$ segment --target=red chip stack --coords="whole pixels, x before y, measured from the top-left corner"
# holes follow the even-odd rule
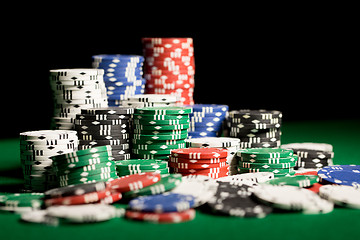
[[[146,80],[146,94],[167,94],[174,95],[178,98],[177,105],[185,105],[194,104],[193,96],[194,88],[194,84],[195,66],[194,57],[193,38],[142,38],[143,52],[145,59],[144,72],[144,76]]]
[[[183,148],[181,149],[175,149],[171,151],[171,155],[169,158],[169,166],[171,170],[175,173],[179,173],[184,176],[189,175],[204,175],[215,179],[229,175],[229,166],[226,162],[228,152],[226,149],[214,148]]]

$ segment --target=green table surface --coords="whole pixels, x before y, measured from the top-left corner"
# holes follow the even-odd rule
[[[360,228],[360,210],[337,208],[329,214],[311,215],[306,215],[299,213],[273,213],[262,219],[247,219],[213,215],[197,210],[196,218],[192,221],[178,224],[156,224],[132,221],[122,218],[100,223],[79,225],[62,225],[55,227],[36,224],[23,223],[17,214],[0,212],[0,233],[3,239],[77,239],[181,239],[224,239],[228,238],[237,239],[322,239],[360,239],[358,235]],[[315,142],[332,144],[334,148],[334,164],[360,164],[360,120],[328,120],[330,121],[284,122],[282,126],[282,143],[303,142]],[[19,140],[15,139],[0,139],[0,187],[1,191],[14,188],[22,184],[19,157]]]

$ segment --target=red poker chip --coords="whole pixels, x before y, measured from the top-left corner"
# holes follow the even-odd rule
[[[152,58],[161,59],[166,58],[170,58],[177,59],[175,58],[181,59],[184,57],[194,57],[194,53],[192,52],[186,51],[188,52],[182,51],[168,51],[166,52],[144,52],[145,60],[146,61],[151,61]],[[148,59],[150,60],[147,60]]]
[[[173,43],[171,44],[183,43],[187,43],[191,44],[193,43],[193,39],[191,38],[187,38],[183,37],[177,38],[170,37],[162,38],[148,37],[145,37],[141,38],[142,43],[150,43],[158,45],[166,44]]]
[[[185,89],[179,88],[172,90],[174,89],[165,89],[157,88],[153,88],[151,89],[146,89],[146,92],[150,94],[163,94],[174,95],[180,97],[192,97],[193,95],[194,90],[193,88]]]
[[[170,162],[177,163],[186,163],[201,164],[205,163],[210,164],[224,162],[228,161],[227,160],[227,158],[222,158],[204,159],[199,160],[191,159],[181,158],[170,156],[169,159]]]
[[[156,183],[161,180],[161,176],[159,173],[151,172],[146,172],[144,173],[134,174],[121,177],[108,182],[108,187],[109,189],[124,193],[125,192],[137,190],[152,185]]]
[[[157,76],[159,77],[163,75],[177,75],[175,76],[179,75],[186,74],[190,76],[191,76],[195,75],[195,71],[194,69],[186,70],[170,70],[172,71],[158,69],[152,70],[154,69],[148,70],[145,69],[144,74],[150,74],[152,76]]]
[[[176,168],[172,168],[172,171],[177,173],[192,174],[196,174],[205,173],[203,174],[212,173],[219,173],[228,172],[229,170],[229,166],[228,164],[223,167],[210,168],[204,169],[186,169]]]
[[[183,148],[179,149],[175,149],[171,151],[171,155],[175,157],[177,157],[189,159],[202,159],[221,158],[225,158],[228,156],[228,152],[226,149],[214,148]]]
[[[162,79],[167,78],[165,79],[180,80],[184,80],[182,81],[193,79],[194,77],[193,75],[185,74],[181,73],[183,74],[174,75],[174,74],[167,75],[163,75],[157,76],[147,73],[146,74],[145,72],[144,77],[146,80],[157,79]]]
[[[186,79],[179,79],[176,75],[175,77],[171,76],[162,76],[160,77],[152,77],[149,79],[147,79],[147,83],[150,82],[150,83],[159,84],[170,84],[174,83],[179,84],[186,84],[184,83],[194,84],[195,82],[194,77],[190,77],[189,79],[188,75]]]
[[[118,201],[122,199],[122,194],[118,192],[115,192],[111,193],[111,195],[104,198],[97,202],[100,203],[107,204],[111,204]]]
[[[170,167],[180,169],[201,169],[218,168],[226,167],[229,165],[225,162],[215,163],[211,164],[207,163],[178,163],[170,162],[169,165]]]
[[[171,54],[171,56],[164,56],[158,55],[146,56],[146,59],[145,64],[151,64],[152,62],[156,62],[161,61],[159,62],[168,61],[169,58],[170,59],[175,62],[179,62],[186,63],[190,62],[190,63],[194,64],[194,56],[190,56],[178,54],[173,53],[175,54]]]
[[[194,209],[190,209],[180,212],[155,213],[147,212],[143,212],[127,210],[125,214],[126,217],[130,219],[136,220],[147,221],[157,223],[176,223],[183,222],[191,220],[195,218],[196,212]]]
[[[195,70],[195,66],[191,65],[187,65],[170,63],[169,64],[168,62],[161,65],[155,65],[155,64],[151,66],[146,66],[145,68],[145,72],[160,71],[158,70],[165,71],[193,71]]]
[[[174,53],[180,53],[183,55],[185,55],[192,56],[194,52],[194,48],[192,46],[188,48],[184,48],[175,46],[175,47],[156,46],[152,48],[143,48],[143,52],[145,57],[149,55],[159,54],[161,55],[173,52]]]
[[[314,176],[318,175],[317,171],[309,171],[305,172],[296,173],[293,175],[316,175]]]
[[[75,205],[82,204],[95,203],[106,197],[111,195],[111,191],[106,190],[104,191],[103,191],[88,193],[81,195],[71,196],[67,197],[63,197],[47,199],[44,201],[46,206],[57,205]]]
[[[170,64],[175,65],[188,66],[190,65],[195,66],[195,64],[194,57],[187,56],[183,56],[179,58],[164,57],[166,58],[157,57],[151,58],[153,57],[148,57],[146,62],[145,63],[144,67],[153,66],[167,66]]]
[[[318,183],[314,183],[312,186],[305,188],[316,193],[319,193],[319,190],[322,185],[323,187],[323,184]]]
[[[186,89],[190,89],[194,88],[194,84],[192,83],[182,83],[180,84],[175,82],[175,83],[157,84],[153,83],[149,81],[147,81],[146,84],[146,88],[150,89],[154,88],[158,88],[168,90],[175,90],[179,88]]]

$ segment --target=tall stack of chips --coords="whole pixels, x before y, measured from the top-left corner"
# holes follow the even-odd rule
[[[104,70],[100,69],[59,69],[57,70],[50,70],[50,83],[53,94],[54,108],[54,114],[52,119],[51,128],[56,129],[61,129],[66,130],[73,129],[74,125],[73,123],[76,114],[80,113],[80,109],[99,107],[107,107],[108,105],[106,94],[106,91],[103,79]]]
[[[269,148],[280,147],[281,141],[281,128],[282,112],[275,110],[250,110],[244,109],[242,110],[233,110],[229,112],[229,117],[227,122],[230,130],[228,135],[231,137],[235,137],[240,139],[240,147],[243,148]]]
[[[95,55],[91,57],[93,61],[92,66],[95,68],[102,69],[105,71],[104,78],[108,99],[109,106],[119,106],[121,101],[127,99],[127,97],[132,96],[138,94],[143,94],[145,90],[145,80],[143,77],[143,68],[144,57],[139,55],[134,55],[112,54],[108,55],[104,54],[102,55]]]
[[[280,147],[284,149],[289,149],[293,150],[296,155],[298,156],[298,160],[295,169],[311,168],[318,169],[322,168],[329,165],[334,165],[332,160],[334,156],[333,147],[331,144],[323,143],[311,143],[306,142],[302,143],[296,143],[284,144]]]
[[[78,146],[78,139],[76,131],[66,130],[44,130],[40,131],[32,131],[20,133],[20,156],[24,177],[24,189],[37,192],[41,192],[58,186],[55,173],[53,169],[53,162],[51,157],[54,156],[72,152],[77,150]]]
[[[130,159],[130,151],[129,142],[131,126],[131,116],[134,112],[134,108],[130,107],[124,107],[118,106],[120,107],[95,108],[89,109],[82,109],[80,114],[76,114],[75,125],[75,129],[78,133],[79,139],[79,149],[85,149],[97,146],[110,145],[112,148],[112,157],[116,160]]]
[[[129,97],[125,100],[121,101],[121,105],[124,106],[136,108],[149,107],[160,107],[175,106],[176,104],[176,97],[171,95],[155,94],[143,94],[141,95],[136,95]]]
[[[184,148],[182,149],[175,149],[171,151],[171,155],[169,159],[169,166],[173,172],[182,174],[183,176],[192,175],[204,175],[215,179],[229,175],[229,164],[227,164],[227,160],[228,152],[226,149],[214,148]]]
[[[145,57],[145,73],[144,75],[146,80],[146,93],[165,94],[170,94],[176,96],[178,105],[190,104],[194,104],[193,96],[194,88],[194,84],[195,66],[194,57],[193,38],[142,38],[143,49],[143,53]]]
[[[221,136],[224,122],[228,114],[229,107],[227,105],[207,104],[195,104],[190,106],[193,108],[193,113],[190,114],[190,119],[189,138],[210,137],[216,137]]]
[[[192,108],[186,107],[145,107],[135,109],[134,120],[134,132],[132,140],[133,145],[132,150],[136,158],[145,159],[163,159],[167,160],[170,154],[172,149],[185,148],[185,140],[188,135],[187,129],[189,128],[189,115],[192,111]]]
[[[62,187],[75,184],[86,183],[111,180],[117,178],[117,174],[114,161],[112,161],[112,146],[100,146],[98,147],[94,147],[90,149],[79,150],[74,152],[62,154],[57,156],[52,157],[55,172],[56,172],[58,184]]]

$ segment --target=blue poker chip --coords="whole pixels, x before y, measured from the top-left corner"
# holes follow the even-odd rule
[[[122,82],[116,82],[104,81],[105,83],[105,85],[107,89],[112,87],[118,88],[117,87],[135,86],[139,86],[144,87],[146,82],[144,81],[146,80],[139,79],[141,80],[137,80],[132,82],[126,82],[128,81]],[[112,89],[108,89],[110,90]]]
[[[225,117],[190,117],[190,121],[193,122],[199,123],[206,122],[221,122],[225,120]]]
[[[113,83],[116,84],[118,82],[128,83],[132,83],[138,81],[142,81],[146,82],[147,81],[143,78],[141,77],[118,77],[104,76],[104,80],[105,84],[109,84]]]
[[[190,126],[194,128],[204,128],[209,127],[218,128],[222,126],[222,122],[211,122],[213,121],[208,122],[204,122],[198,123],[190,121]]]
[[[188,195],[166,192],[161,194],[148,196],[143,196],[132,199],[129,203],[129,208],[133,210],[147,212],[163,213],[164,212],[179,212],[187,210],[193,207],[195,203],[195,199],[192,195]]]
[[[93,62],[92,66],[95,68],[105,69],[106,68],[142,68],[143,64],[143,62],[138,62],[124,61],[116,63],[109,61],[104,62],[104,61],[100,63],[96,62]]]
[[[107,77],[122,78],[126,78],[130,79],[128,78],[137,79],[142,78],[143,72],[136,73],[130,72],[105,72],[104,77],[104,78]]]
[[[197,138],[206,137],[217,137],[218,133],[216,132],[200,132],[194,131],[192,132],[188,132],[188,138],[195,138],[199,137]]]
[[[227,114],[227,112],[219,111],[221,112],[214,112],[210,113],[202,112],[192,112],[190,115],[189,113],[189,117],[217,117],[225,118]]]
[[[351,186],[359,188],[360,186],[360,165],[334,165],[332,166],[327,166],[319,170],[318,173],[319,178],[321,183],[326,183]]]
[[[229,110],[229,106],[227,105],[209,104],[193,104],[195,105],[191,105],[193,109],[193,112],[202,112],[206,113],[221,112],[227,112]]]

